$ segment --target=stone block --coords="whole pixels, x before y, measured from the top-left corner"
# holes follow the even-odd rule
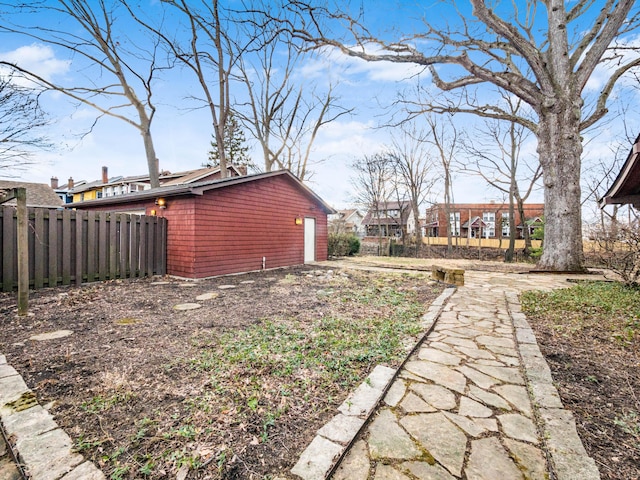
[[[62,477],[60,480],[103,480],[107,477],[92,463],[87,461],[78,466],[70,472]]]
[[[326,475],[343,451],[343,447],[320,436],[316,436],[302,454],[296,465],[292,468],[291,472],[305,480],[324,480]]]
[[[464,286],[464,269],[456,269],[446,268],[434,266],[432,269],[432,279],[459,286]]]
[[[358,417],[343,415],[345,414],[338,414],[318,431],[318,434],[334,442],[346,445],[352,441],[364,423],[364,420]]]
[[[4,406],[8,403],[16,401],[24,394],[31,391],[23,380],[21,376],[15,375],[0,379],[0,410],[4,410]]]
[[[57,425],[52,416],[45,409],[37,405],[30,408],[4,416],[2,420],[7,433],[20,439],[24,439],[36,437],[57,428]]]
[[[338,410],[345,415],[367,417],[373,410],[376,406],[388,384],[395,374],[395,370],[390,368],[378,365],[367,378],[340,406]]]
[[[26,465],[27,472],[32,480],[58,480],[65,474],[70,472],[85,460],[82,455],[72,452],[72,442],[69,436],[59,428],[40,435],[16,440],[16,446],[21,462]]]

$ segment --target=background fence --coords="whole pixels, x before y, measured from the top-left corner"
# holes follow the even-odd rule
[[[117,213],[29,208],[29,282],[31,289],[114,279],[166,274],[166,240],[167,222],[164,218]],[[0,245],[2,254],[0,280],[3,291],[11,291],[17,288],[17,244],[16,233],[17,223],[16,208],[11,206],[0,206]]]

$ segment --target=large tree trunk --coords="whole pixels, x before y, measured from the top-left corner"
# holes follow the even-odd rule
[[[584,260],[582,239],[580,173],[582,146],[579,131],[579,116],[574,109],[565,108],[560,110],[565,114],[549,113],[540,119],[538,135],[538,151],[543,171],[545,214],[544,252],[538,264],[541,269],[555,271],[584,271]]]

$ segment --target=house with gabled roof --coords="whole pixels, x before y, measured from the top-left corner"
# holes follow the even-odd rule
[[[336,234],[345,233],[351,233],[358,236],[363,236],[364,234],[362,223],[364,217],[363,216],[358,209],[345,209],[343,210],[338,210],[336,214],[330,215],[328,219],[329,223],[329,231]]]
[[[362,222],[365,230],[365,236],[381,237],[402,237],[407,231],[407,223],[411,210],[409,201],[385,201],[368,210]]]
[[[26,199],[28,207],[61,208],[62,201],[52,188],[46,184],[17,181],[12,181],[0,180],[0,198],[5,196],[6,192],[15,188],[26,188]],[[16,205],[16,200],[14,199],[3,203],[3,205]]]
[[[151,188],[149,175],[123,176],[108,177],[108,167],[103,166],[101,179],[90,182],[83,181],[75,183],[70,179],[71,186],[66,194],[71,196],[74,203],[147,190]],[[159,181],[161,186],[179,185],[212,180],[220,178],[220,167],[205,167],[198,169],[172,173],[167,171],[160,172]],[[237,176],[246,175],[246,168],[233,165],[228,165],[229,176]]]

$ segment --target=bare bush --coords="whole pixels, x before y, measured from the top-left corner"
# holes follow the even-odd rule
[[[624,225],[617,223],[604,231],[604,229],[597,237],[598,252],[597,256],[599,263],[613,272],[626,284],[636,286],[640,285],[640,226],[637,221],[628,225]]]

